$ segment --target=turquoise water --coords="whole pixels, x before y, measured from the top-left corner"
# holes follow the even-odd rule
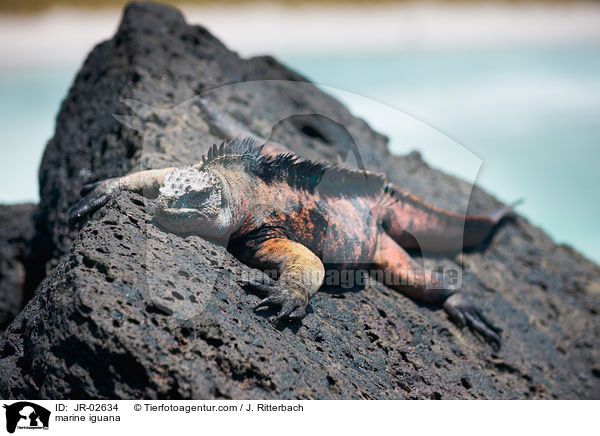
[[[40,68],[20,69],[0,69],[0,144],[2,151],[0,162],[0,203],[13,203],[39,200],[38,193],[38,168],[46,142],[53,136],[55,118],[62,100],[65,96],[77,70],[77,66],[65,67],[45,67]]]
[[[389,136],[392,151],[401,153],[417,149],[431,165],[477,183],[504,201],[511,201],[523,197],[527,201],[518,209],[533,222],[546,230],[559,242],[569,243],[594,260],[600,263],[600,235],[595,228],[600,219],[600,205],[598,200],[600,149],[600,45],[528,49],[409,51],[389,53],[323,55],[278,54],[283,61],[321,85],[325,91],[333,94],[349,105],[352,111]],[[0,167],[0,203],[37,200],[37,169],[45,143],[52,135],[55,115],[78,67],[74,65],[67,67],[0,71],[0,141],[2,148]],[[439,131],[453,139],[450,143],[462,145],[463,150],[452,149],[442,140]]]
[[[476,183],[507,203],[523,197],[526,201],[518,210],[546,231],[558,242],[569,243],[595,261],[600,263],[600,202],[598,193],[600,179],[600,45],[546,48],[381,53],[350,56],[288,56],[285,61],[319,83],[351,91],[393,107],[426,123],[434,130],[444,133],[482,159]],[[431,165],[471,181],[474,162],[457,153],[446,153],[433,143],[407,134],[405,125],[373,103],[341,91],[333,92],[347,102],[353,111],[389,137],[392,151],[403,153],[418,149]]]

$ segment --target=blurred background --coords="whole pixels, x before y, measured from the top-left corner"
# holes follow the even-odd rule
[[[463,1],[417,2],[299,1],[171,2],[183,10],[188,22],[201,24],[241,55],[271,54],[336,96],[377,130],[389,136],[392,153],[419,151],[430,165],[476,183],[505,202],[526,198],[519,211],[559,242],[568,243],[596,262],[600,262],[599,202],[600,164],[600,2],[499,2]],[[38,202],[37,170],[46,141],[53,135],[54,119],[80,65],[95,44],[112,36],[120,20],[123,1],[0,0],[0,203]],[[443,148],[447,143],[442,137],[471,151],[465,154]]]

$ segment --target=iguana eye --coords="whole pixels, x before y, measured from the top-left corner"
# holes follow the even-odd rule
[[[207,200],[210,196],[210,192],[208,191],[193,191],[195,192],[191,192],[186,195],[188,204],[190,202],[197,204],[200,204]]]

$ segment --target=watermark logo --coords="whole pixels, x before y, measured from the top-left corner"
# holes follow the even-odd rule
[[[50,416],[51,412],[43,407],[31,402],[22,401],[8,405],[4,405],[6,418],[6,428],[9,433],[14,433],[16,429],[24,429],[28,430],[43,429],[47,430],[49,425]]]

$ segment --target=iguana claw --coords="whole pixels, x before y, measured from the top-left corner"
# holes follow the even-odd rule
[[[80,191],[80,196],[83,197],[90,193],[92,191],[102,183],[104,181],[98,181],[96,182],[88,183],[84,185],[83,186]]]
[[[107,203],[111,197],[119,188],[117,179],[108,179],[102,181],[86,184],[81,188],[80,195],[84,196],[69,209],[69,223],[71,226],[91,215]]]
[[[480,308],[475,305],[471,300],[462,293],[458,292],[450,296],[444,304],[444,308],[449,315],[451,320],[461,327],[468,326],[470,330],[479,335],[495,349],[499,349],[501,345],[501,338],[499,333],[503,330],[487,317]]]
[[[87,197],[80,200],[74,205],[73,205],[69,211],[69,222],[71,226],[78,222],[82,220],[87,216],[93,214],[96,210],[100,209],[103,205],[107,203],[109,199],[109,195],[100,195],[100,196],[93,198],[88,199]]]
[[[239,283],[256,290],[267,297],[261,300],[254,308],[256,310],[273,306],[281,308],[275,320],[275,324],[286,318],[290,320],[301,319],[306,315],[307,298],[293,294],[297,293],[292,289],[276,282],[272,285],[250,281],[246,281]]]

